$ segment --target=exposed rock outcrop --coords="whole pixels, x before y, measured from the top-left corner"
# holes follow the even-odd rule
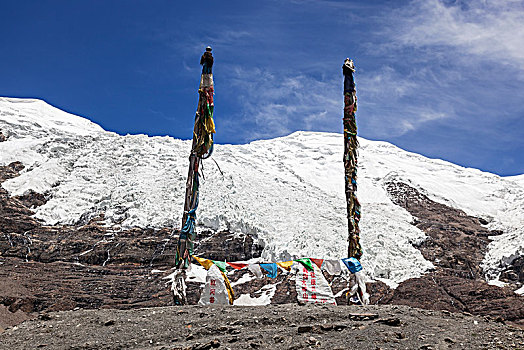
[[[171,272],[178,232],[168,228],[158,230],[137,228],[126,230],[102,225],[103,215],[91,219],[87,224],[78,226],[64,225],[49,226],[33,218],[32,208],[45,204],[47,197],[31,190],[21,196],[11,197],[1,186],[1,182],[17,176],[24,167],[19,161],[0,167],[0,281],[0,311],[4,314],[2,326],[11,326],[24,320],[35,312],[66,310],[77,308],[134,308],[172,305],[172,297],[168,280],[163,278]],[[230,259],[245,260],[260,256],[261,249],[253,237],[225,232],[204,231],[200,233],[202,240],[195,247],[196,255],[203,251],[210,258],[224,260],[226,254]],[[190,302],[198,303],[200,284],[189,284]],[[22,318],[20,312],[27,314]]]
[[[512,321],[524,327],[524,298],[517,295],[507,288],[502,288],[488,284],[482,280],[470,280],[459,277],[435,273],[405,281],[398,286],[387,300],[388,304],[400,304],[427,309],[438,310],[447,310],[453,312],[466,312],[477,315],[491,316],[501,320]]]
[[[482,225],[479,219],[469,216],[462,211],[433,201],[408,184],[397,182],[387,182],[386,188],[393,202],[404,208],[416,218],[413,224],[428,235],[428,239],[423,242],[417,247],[422,253],[424,257],[435,265],[445,270],[450,274],[469,279],[484,278],[480,265],[485,254],[491,232]]]
[[[518,296],[509,288],[501,288],[488,284],[484,279],[481,267],[481,263],[489,241],[489,236],[500,234],[489,230],[482,226],[485,222],[481,219],[469,216],[464,212],[433,201],[408,184],[396,182],[388,182],[386,187],[391,199],[411,213],[416,219],[413,224],[426,233],[429,238],[417,247],[426,259],[433,262],[437,270],[419,278],[410,279],[403,282],[382,301],[387,303],[407,305],[429,309],[467,312],[480,315],[490,315],[515,322],[524,326],[524,297]],[[524,282],[522,268],[518,269],[523,259],[517,258],[512,266],[504,273],[520,283]]]

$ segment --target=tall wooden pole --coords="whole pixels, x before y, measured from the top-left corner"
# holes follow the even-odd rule
[[[212,72],[213,61],[213,57],[211,53],[211,47],[207,47],[200,63],[203,67],[199,89],[199,99],[195,119],[191,151],[189,158],[189,166],[184,205],[184,210],[182,218],[182,228],[179,236],[175,258],[175,264],[176,270],[174,276],[172,287],[175,304],[186,304],[185,283],[185,270],[189,266],[193,252],[196,235],[195,227],[199,196],[199,168],[202,160],[210,156],[213,149],[213,136],[215,129],[213,118],[214,106],[213,98],[214,88]]]
[[[356,196],[357,186],[357,173],[358,147],[356,118],[355,115],[357,108],[357,101],[355,85],[353,74],[355,71],[353,61],[348,58],[343,64],[344,86],[344,115],[343,119],[344,133],[344,150],[345,190],[347,205],[348,231],[348,257],[353,257],[360,260],[362,254],[362,250],[360,244],[360,232],[359,228],[360,212],[360,204]]]
[[[198,140],[201,136],[200,120],[201,116],[199,112],[201,109],[200,107],[203,101],[202,94],[199,90],[199,100],[198,105],[199,107],[196,113],[191,152],[189,158],[189,165],[185,196],[184,207],[181,226],[181,234],[179,238],[179,244],[177,248],[177,256],[175,259],[175,267],[184,269],[187,268],[193,248],[192,245],[194,242],[194,229],[191,231],[189,226],[186,231],[184,228],[188,225],[195,224],[190,221],[196,218],[196,209],[198,205],[198,172],[201,160],[201,158],[197,156],[196,147]],[[189,215],[193,216],[188,220]]]

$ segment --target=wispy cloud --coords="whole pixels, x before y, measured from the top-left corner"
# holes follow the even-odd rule
[[[365,81],[361,82],[364,86],[366,91],[373,100],[381,100],[389,97],[400,98],[412,92],[417,88],[417,84],[413,81],[405,78],[393,68],[389,66],[383,66],[381,69],[370,74],[364,76]]]
[[[356,77],[359,101],[358,124],[363,137],[388,140],[438,125],[451,125],[477,132],[481,123],[471,123],[478,114],[484,123],[489,122],[481,101],[488,101],[497,114],[491,113],[490,119],[511,115],[517,108],[511,93],[522,87],[522,83],[507,85],[519,74],[524,78],[524,43],[523,33],[524,13],[522,1],[501,1],[493,5],[485,1],[415,0],[395,5],[357,4],[353,2],[304,0],[277,2],[261,9],[256,19],[245,12],[217,23],[209,30],[202,28],[194,33],[186,31],[160,38],[172,45],[186,77],[192,77],[200,67],[194,62],[206,45],[212,44],[217,57],[216,74],[218,127],[228,128],[229,141],[240,142],[279,136],[298,130],[341,131],[342,97],[342,76],[338,65],[348,50],[357,59]],[[297,6],[295,16],[284,15]]]
[[[235,30],[227,27],[225,28],[218,28],[208,35],[204,35],[203,37],[197,37],[187,38],[178,44],[184,45],[184,48],[189,51],[195,53],[201,53],[205,47],[209,45],[225,48],[231,47],[236,45],[240,45],[254,36],[248,30]]]
[[[453,118],[455,124],[470,122],[465,116],[472,113],[486,114],[480,101],[490,101],[492,108],[499,108],[497,113],[491,113],[491,118],[502,118],[508,105],[512,104],[511,97],[504,94],[508,89],[508,83],[524,76],[524,2],[511,0],[492,2],[477,0],[466,1],[414,0],[405,5],[393,10],[382,17],[371,41],[363,45],[370,56],[381,57],[382,68],[362,75],[359,79],[360,92],[362,96],[362,106],[369,118],[364,123],[365,131],[373,137],[401,136],[426,124],[447,118]],[[472,131],[480,125],[469,123],[469,127]]]
[[[465,61],[469,60],[472,56],[485,60],[510,65],[524,72],[524,5],[523,1],[507,0],[492,1],[478,0],[449,2],[439,1],[416,0],[394,13],[394,17],[400,18],[390,36],[400,45],[421,48],[430,46],[446,48],[448,56],[458,57],[466,54]]]
[[[301,74],[294,75],[259,68],[247,69],[238,66],[229,70],[233,73],[228,79],[233,89],[240,92],[237,96],[242,109],[239,116],[243,124],[254,124],[246,138],[251,140],[255,139],[273,137],[288,134],[296,130],[333,130],[340,121],[341,100],[340,93],[336,88],[339,84],[329,81],[321,80]]]
[[[360,123],[366,134],[374,138],[383,138],[400,136],[410,131],[415,130],[426,123],[437,120],[456,116],[453,106],[442,101],[452,97],[443,90],[437,93],[439,87],[432,72],[423,68],[415,69],[408,73],[402,74],[391,66],[384,66],[376,71],[359,75],[357,71],[359,106]]]

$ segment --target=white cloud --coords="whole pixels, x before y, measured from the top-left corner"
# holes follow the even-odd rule
[[[415,0],[380,17],[375,39],[365,44],[368,54],[379,58],[383,64],[382,68],[371,72],[366,72],[357,78],[366,132],[372,137],[398,136],[417,129],[423,125],[447,118],[455,119],[454,125],[468,122],[465,116],[474,113],[484,113],[479,102],[490,99],[492,108],[496,105],[503,110],[506,106],[504,101],[512,101],[508,95],[509,83],[524,79],[524,2],[507,0],[493,1],[474,0],[468,1]],[[496,113],[493,118],[503,118],[503,113]],[[478,126],[470,125],[472,129]]]
[[[452,4],[447,4],[442,1],[416,0],[392,15],[399,19],[391,33],[392,38],[397,42],[405,46],[419,47],[430,46],[443,46],[451,58],[466,54],[469,60],[473,55],[483,60],[492,61],[509,65],[524,71],[524,5],[522,1],[507,0],[487,1],[483,0],[459,1]],[[498,67],[494,66],[485,69],[495,69]]]
[[[455,116],[454,108],[440,102],[447,97],[445,92],[435,92],[440,88],[435,86],[437,81],[431,71],[424,68],[413,69],[409,74],[402,74],[390,66],[384,66],[379,70],[369,73],[364,73],[356,76],[359,101],[359,112],[357,116],[365,131],[372,137],[382,138],[386,137],[399,136],[416,129],[425,123]]]
[[[265,138],[288,134],[295,130],[333,130],[341,121],[342,107],[341,82],[319,80],[299,73],[295,75],[289,74],[278,74],[262,68],[245,69],[237,66],[233,69],[227,70],[232,72],[232,76],[228,77],[232,88],[240,92],[237,97],[242,107],[242,123],[256,123],[255,132],[250,128],[249,139]]]
[[[259,68],[247,69],[236,66],[226,70],[230,76],[224,78],[233,90],[238,91],[237,98],[241,107],[240,120],[232,118],[222,123],[237,129],[239,125],[251,124],[244,140],[259,139],[285,135],[297,130],[342,131],[343,98],[342,93],[342,77],[327,80],[323,80],[299,73],[296,75],[282,74]],[[409,75],[402,75],[390,66],[384,66],[382,69],[371,74],[357,72],[356,76],[359,104],[357,119],[359,126],[364,125],[371,137],[398,136],[416,129],[425,123],[454,116],[454,108],[446,104],[442,104],[440,100],[445,94],[435,98],[432,88],[423,87],[435,79],[430,70],[417,71]]]
[[[410,79],[408,79],[390,66],[383,66],[381,69],[372,73],[363,75],[358,83],[359,86],[368,97],[373,100],[396,99],[407,95],[414,92],[417,88],[417,83]]]

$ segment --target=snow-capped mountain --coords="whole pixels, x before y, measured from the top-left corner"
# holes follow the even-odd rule
[[[39,100],[0,98],[0,131],[9,138],[0,143],[0,166],[19,160],[26,166],[21,175],[1,184],[13,195],[22,194],[31,189],[50,197],[46,204],[35,209],[36,216],[49,224],[81,224],[104,212],[106,225],[125,227],[179,227],[182,213],[190,142],[166,137],[149,137],[145,135],[119,135],[107,131],[86,119],[66,113]],[[327,258],[345,257],[347,247],[347,226],[342,164],[343,140],[341,135],[332,133],[297,132],[288,136],[241,145],[216,145],[213,157],[221,169],[212,161],[205,161],[197,215],[199,227],[255,234],[264,245],[263,258],[279,260],[300,256]],[[488,229],[502,230],[504,234],[494,237],[484,260],[484,267],[490,278],[496,278],[499,267],[524,253],[524,176],[504,177],[407,152],[389,143],[361,139],[358,196],[362,205],[361,240],[364,250],[363,264],[369,275],[393,285],[411,277],[418,276],[434,266],[413,246],[425,239],[426,235],[412,224],[413,218],[407,211],[392,202],[385,188],[386,182],[397,181],[407,183],[435,201],[462,210],[468,214],[488,220]]]

